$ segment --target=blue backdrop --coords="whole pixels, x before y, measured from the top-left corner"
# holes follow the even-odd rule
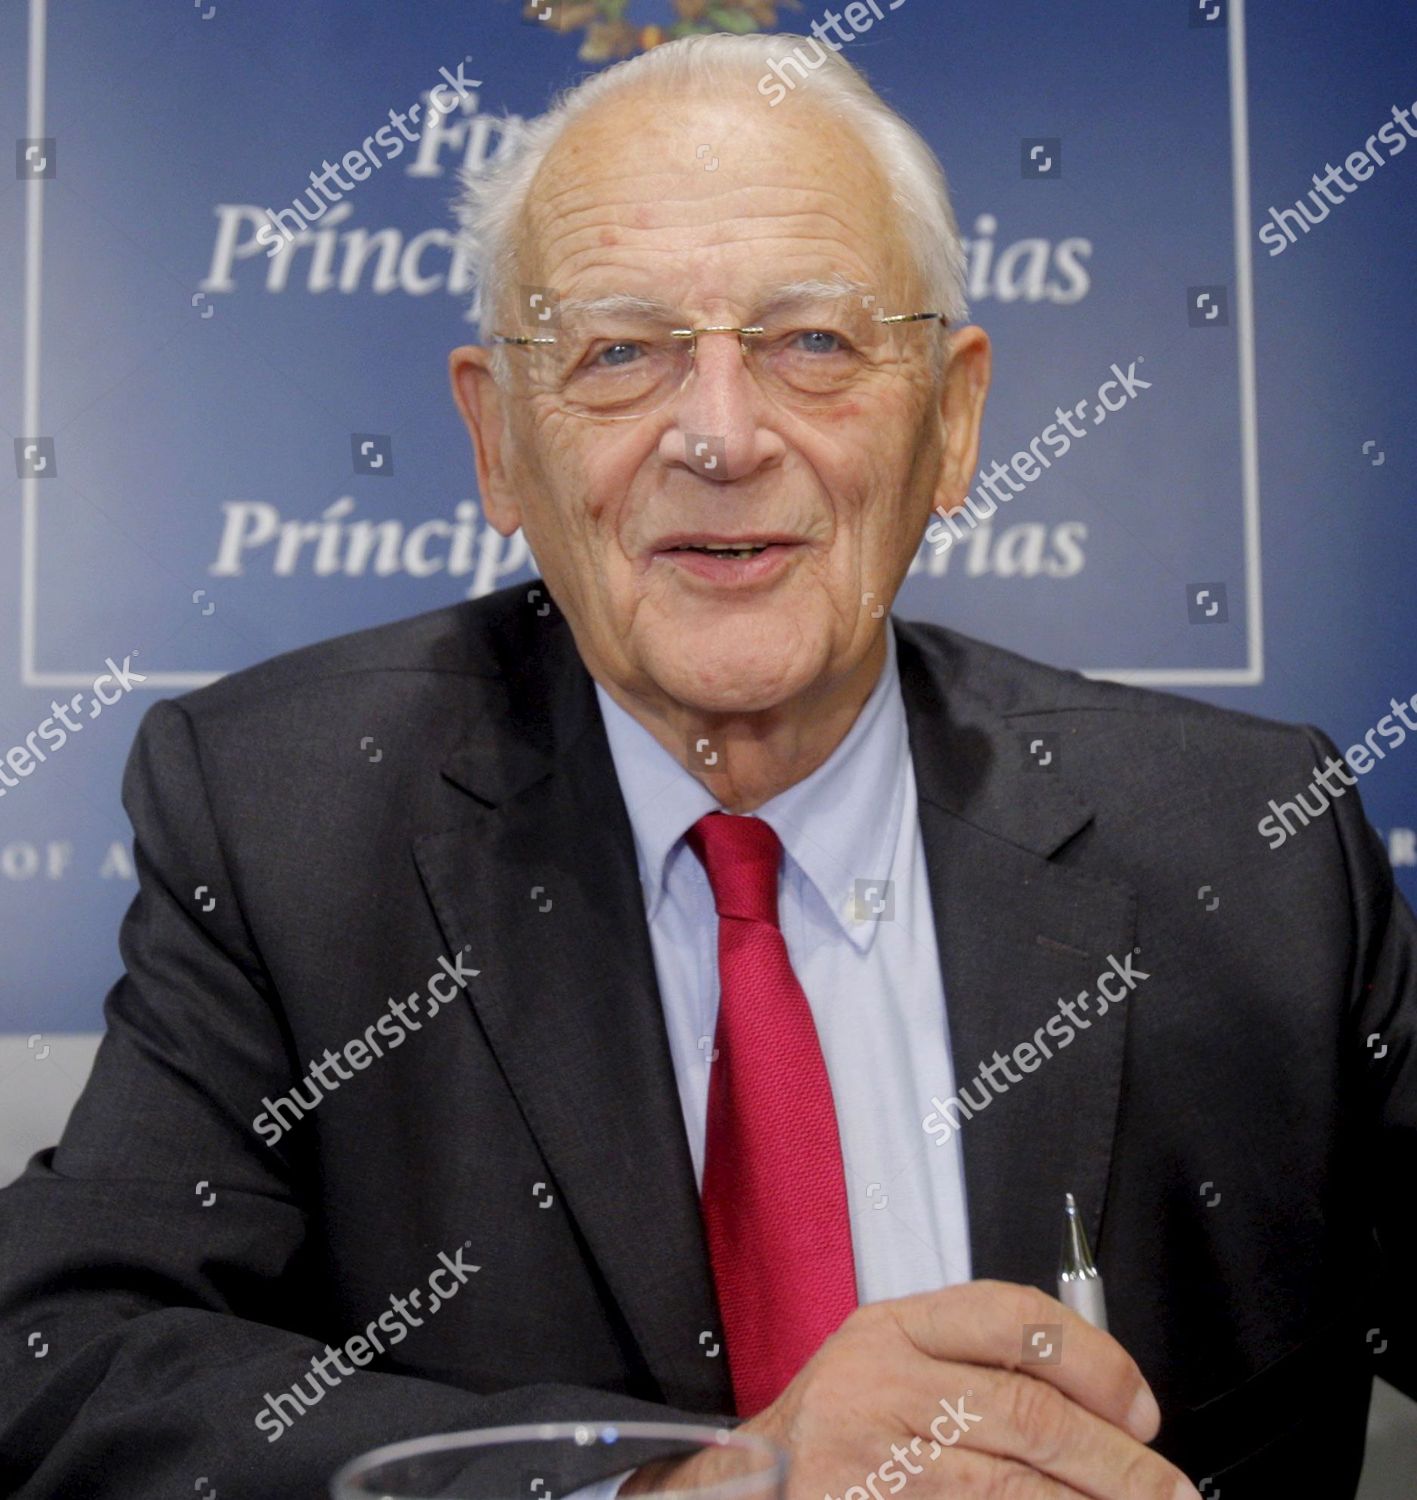
[[[146,704],[292,647],[532,577],[526,548],[483,525],[465,435],[446,390],[446,350],[468,338],[469,279],[452,246],[456,166],[483,167],[610,34],[578,21],[623,10],[631,31],[672,21],[669,0],[565,4],[565,33],[528,23],[518,0],[294,6],[268,0],[45,8],[37,1],[0,8],[0,108],[16,145],[16,184],[0,206],[6,296],[0,300],[0,418],[8,436],[0,550],[0,758],[77,692],[83,726],[0,797],[0,1033],[94,1031],[118,964],[116,929],[136,886],[118,790],[123,761]],[[1264,226],[1417,99],[1417,7],[1360,0],[1341,7],[1189,0],[1049,6],[1017,0],[907,0],[858,31],[845,51],[926,135],[946,166],[969,251],[971,312],[995,340],[995,387],[984,431],[984,466],[1009,463],[1069,407],[1085,434],[946,552],[923,546],[896,607],[1048,660],[1323,727],[1345,748],[1417,688],[1413,369],[1417,149],[1386,159],[1292,244]],[[289,249],[269,258],[256,231],[318,172],[417,102],[422,124]],[[1417,898],[1417,735],[1363,777],[1362,793],[1410,898]],[[146,680],[88,719],[92,680],[127,659]],[[478,87],[444,118],[428,115],[428,91],[458,69]],[[1148,383],[1100,420],[1098,396],[1114,365]],[[828,6],[778,7],[778,28],[803,32]],[[744,132],[768,106],[745,103]]]

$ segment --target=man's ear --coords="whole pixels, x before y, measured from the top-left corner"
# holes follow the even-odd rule
[[[978,326],[968,325],[950,331],[948,358],[942,382],[939,415],[944,436],[940,472],[934,497],[936,513],[949,513],[963,505],[978,466],[982,418],[991,375],[991,347],[987,334]]]
[[[511,535],[521,524],[520,507],[508,474],[507,408],[504,395],[494,378],[490,366],[491,350],[477,345],[464,345],[453,349],[449,356],[449,376],[454,399],[468,430],[472,444],[477,478],[483,509],[490,524],[505,537]]]

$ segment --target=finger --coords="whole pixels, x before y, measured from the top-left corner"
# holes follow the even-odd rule
[[[1008,1459],[956,1449],[948,1450],[938,1463],[930,1462],[927,1446],[917,1462],[923,1465],[922,1485],[948,1497],[1007,1495],[1012,1500],[1091,1500],[1090,1495],[1050,1476]],[[858,1500],[849,1490],[842,1500]]]
[[[1097,1500],[1172,1500],[1197,1494],[1182,1472],[1114,1424],[1092,1413],[1051,1384],[1031,1375],[912,1356],[900,1375],[914,1389],[906,1396],[894,1382],[892,1409],[902,1414],[915,1435],[909,1447],[919,1462],[932,1464],[950,1451],[980,1454],[1021,1464]],[[941,1377],[954,1377],[954,1385],[940,1385]]]
[[[1052,1386],[1089,1411],[1149,1442],[1160,1429],[1160,1411],[1136,1362],[1116,1340],[1036,1288],[995,1281],[979,1281],[881,1303],[915,1347],[930,1358],[1019,1370]],[[1061,1330],[1061,1347],[1048,1350],[1047,1362],[1038,1361],[1038,1351],[1052,1342],[1045,1334],[1043,1345],[1031,1343],[1028,1331],[1055,1327]]]

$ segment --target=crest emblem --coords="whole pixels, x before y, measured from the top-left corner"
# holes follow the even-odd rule
[[[801,10],[801,0],[671,0],[648,4],[643,0],[521,0],[522,20],[556,31],[584,33],[578,59],[590,63],[608,63],[685,36],[718,32],[746,33],[776,29],[779,9]],[[651,21],[645,18],[650,10],[667,19]]]

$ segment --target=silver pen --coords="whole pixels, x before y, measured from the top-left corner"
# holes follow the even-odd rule
[[[1058,1283],[1058,1300],[1104,1332],[1108,1329],[1103,1283],[1092,1256],[1073,1193],[1065,1194],[1065,1220]]]

